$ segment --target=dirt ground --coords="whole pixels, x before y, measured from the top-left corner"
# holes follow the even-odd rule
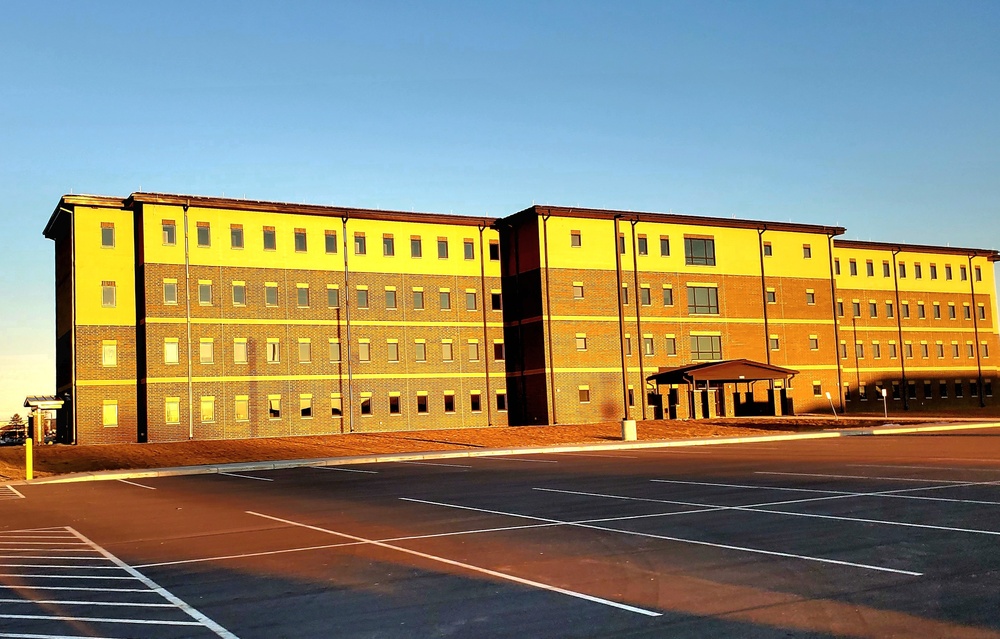
[[[90,446],[49,445],[35,447],[35,477],[43,477],[61,474],[104,470],[157,468],[220,463],[355,456],[385,453],[438,451],[462,449],[527,447],[557,444],[596,443],[620,440],[621,430],[619,421],[580,425],[532,426],[415,431],[384,433],[363,433],[224,441],[189,441],[169,443],[129,444]],[[885,423],[902,424],[941,421],[933,418],[902,419],[860,418],[795,418],[720,419],[691,421],[643,421],[638,424],[639,440],[664,440],[761,435],[776,431],[794,431],[868,427]],[[20,446],[0,447],[0,481],[24,479],[24,448]]]

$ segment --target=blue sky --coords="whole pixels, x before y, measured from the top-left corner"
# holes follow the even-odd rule
[[[248,2],[5,2],[0,27],[0,249],[0,292],[8,303],[0,319],[0,419],[17,409],[26,393],[51,392],[54,384],[53,247],[40,233],[60,194],[72,192],[122,195],[141,190],[477,215],[505,215],[537,202],[844,225],[850,238],[1000,248],[1000,3],[952,1],[618,2]]]

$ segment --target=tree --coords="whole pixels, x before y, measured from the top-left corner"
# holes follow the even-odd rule
[[[19,414],[15,413],[9,420],[8,424],[8,428],[14,432],[19,433],[23,432],[25,429],[25,423],[23,419]]]

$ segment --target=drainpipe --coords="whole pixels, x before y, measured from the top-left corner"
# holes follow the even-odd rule
[[[349,246],[347,232],[348,215],[345,213],[342,217],[342,227],[344,262],[344,299],[346,350],[342,344],[341,355],[342,360],[346,357],[348,377],[348,396],[346,404],[346,408],[348,415],[348,426],[349,432],[354,432],[354,404],[351,347],[351,335],[350,304],[351,296],[349,284]]]
[[[78,425],[77,396],[76,349],[76,332],[77,328],[76,319],[76,270],[75,247],[75,211],[60,206],[59,210],[69,215],[69,236],[71,256],[71,265],[70,269],[71,279],[71,328],[70,332],[71,368],[71,388],[70,401],[72,401],[71,410],[72,420],[70,425],[71,429],[71,444],[77,444]]]
[[[976,354],[978,395],[980,409],[986,406],[983,394],[983,379],[981,363],[981,345],[979,340],[978,325],[978,319],[976,301],[974,272],[972,261],[973,256],[971,253],[968,257],[971,304],[970,310],[974,321],[974,349]]]
[[[481,270],[482,309],[483,323],[483,351],[482,355],[484,364],[485,384],[485,397],[487,417],[487,425],[492,427],[492,415],[491,402],[492,400],[490,382],[490,353],[488,337],[487,322],[485,274],[485,256],[483,252],[484,243],[483,236],[486,225],[484,221],[478,225],[479,235],[479,254]]]
[[[635,301],[638,352],[640,375],[640,387],[642,415],[642,419],[646,420],[646,397],[644,367],[643,339],[642,334],[640,312],[641,303],[638,273],[636,237],[636,226],[639,220],[636,217],[630,220],[632,234],[633,262],[634,281],[635,291]]]
[[[191,304],[190,271],[189,238],[189,224],[188,219],[189,201],[183,205],[184,248],[185,270],[186,332],[187,376],[189,433],[189,440],[194,439],[193,416],[193,379],[192,361]]]
[[[834,264],[833,249],[833,241],[834,235],[830,234],[828,237],[828,251],[829,257],[830,279],[831,305],[834,330],[834,337],[833,344],[835,351],[835,360],[837,364],[837,374],[840,403],[840,408],[842,413],[846,411],[846,404],[843,392],[842,371],[841,359],[839,352],[839,324],[836,305],[836,290]]]
[[[762,296],[765,346],[766,362],[769,366],[771,364],[768,307],[765,272],[765,264],[762,238],[767,229],[763,226],[757,230],[758,234],[758,242],[760,266],[761,292]],[[769,386],[773,389],[774,385],[772,380]]]
[[[549,259],[548,244],[547,221],[551,216],[550,212],[542,216],[543,226],[543,247],[545,264],[543,268],[545,283],[545,310],[547,353],[548,360],[550,400],[552,405],[550,424],[557,424],[556,407],[556,393],[554,373],[554,362],[552,348],[553,339],[549,279]]]
[[[902,398],[904,410],[908,410],[908,390],[905,364],[906,354],[902,331],[901,322],[902,318],[897,271],[897,255],[902,252],[898,247],[892,250],[893,262],[893,275],[895,294],[897,329],[898,338],[901,351],[900,356],[901,377],[902,377],[900,393]]]
[[[859,402],[860,400],[860,389],[861,385],[860,380],[860,368],[857,345],[857,333],[856,322],[857,316],[853,314],[853,308],[852,311],[853,345],[855,363],[856,379],[859,395]]]
[[[613,235],[614,243],[614,252],[616,259],[616,278],[620,343],[622,378],[623,408],[623,419],[630,419],[627,388],[627,365],[625,351],[624,313],[622,291],[622,269],[619,236],[619,224],[620,216],[615,215],[613,219],[614,223]]]

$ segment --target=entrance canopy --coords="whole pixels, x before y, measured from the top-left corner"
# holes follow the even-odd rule
[[[726,382],[735,383],[765,380],[787,380],[796,375],[799,371],[744,359],[735,359],[695,364],[673,368],[660,369],[658,373],[648,376],[647,380],[659,385],[682,384],[694,385],[698,382]]]

